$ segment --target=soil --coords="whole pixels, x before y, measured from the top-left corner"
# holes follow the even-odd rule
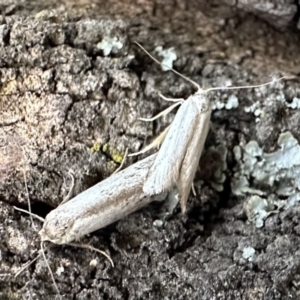
[[[284,75],[298,76],[300,69],[298,18],[298,6],[288,1],[195,1],[128,1],[68,1],[13,1],[0,1],[0,24],[0,210],[0,299],[60,299],[44,260],[40,257],[18,276],[14,276],[22,266],[35,257],[40,247],[38,231],[42,228],[41,222],[15,210],[14,205],[27,210],[29,199],[33,213],[43,217],[58,205],[68,193],[71,184],[70,171],[75,177],[74,196],[107,177],[118,167],[127,147],[130,152],[138,151],[148,144],[171,122],[175,112],[152,123],[138,121],[138,117],[151,117],[171,105],[159,97],[159,93],[172,98],[188,98],[196,89],[191,83],[171,72],[166,72],[136,45],[135,40],[160,60],[156,47],[173,48],[178,58],[172,64],[176,70],[204,87],[263,83]],[[198,173],[195,179],[196,196],[190,196],[186,215],[181,214],[179,206],[157,227],[162,214],[161,204],[155,203],[109,226],[91,234],[82,241],[108,252],[116,265],[113,269],[108,260],[98,254],[85,249],[54,245],[47,250],[46,255],[62,299],[295,299],[300,299],[299,205],[269,216],[262,228],[257,228],[248,220],[243,208],[246,196],[235,196],[230,189],[236,163],[233,154],[233,147],[254,140],[267,152],[276,150],[279,133],[289,131],[300,141],[298,110],[289,109],[276,99],[282,94],[288,103],[295,97],[299,97],[300,82],[295,78],[258,90],[215,91],[208,94],[212,102],[225,101],[232,94],[239,98],[239,107],[232,109],[213,110],[211,121],[211,127],[206,143],[206,148],[223,145],[227,150],[224,190],[217,192],[209,183],[212,171],[218,168],[218,156],[201,160],[200,168],[207,171]],[[245,108],[258,101],[266,108],[264,118],[258,123],[254,114],[245,113]],[[113,47],[106,56],[99,43],[107,38],[116,39],[122,45]],[[243,252],[247,246],[256,249],[253,260],[244,258]],[[126,159],[125,168],[142,157]]]

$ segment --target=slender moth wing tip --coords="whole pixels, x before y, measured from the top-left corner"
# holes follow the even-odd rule
[[[181,210],[182,214],[185,214],[186,212],[186,204],[182,204],[181,202],[180,207],[181,205]]]

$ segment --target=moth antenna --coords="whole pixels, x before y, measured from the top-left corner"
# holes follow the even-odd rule
[[[210,88],[205,90],[206,92],[218,90],[227,90],[240,89],[257,88],[269,85],[273,83],[278,82],[284,79],[292,79],[297,78],[294,76],[284,76],[277,79],[273,79],[273,80],[266,83],[255,85],[238,86],[232,87],[216,87]]]
[[[113,268],[114,266],[114,265],[113,261],[109,255],[105,252],[90,245],[85,244],[69,243],[66,245],[75,246],[73,247],[78,247],[91,250],[99,253],[106,257],[109,261],[111,264]]]
[[[135,42],[150,58],[160,65],[163,66],[167,68],[179,76],[183,78],[191,83],[195,86],[196,86],[198,90],[202,90],[201,89],[200,85],[199,85],[195,82],[187,77],[178,72],[172,68],[160,62],[155,58],[142,46],[137,42]]]
[[[15,206],[13,206],[15,210],[22,212],[34,217],[42,222],[46,221],[45,220],[45,219],[35,214],[23,209],[19,208]]]
[[[42,241],[40,245],[41,245],[41,253],[43,257],[48,269],[52,279],[54,285],[60,299],[63,300],[57,285],[52,271],[46,257],[44,250],[43,244],[44,242]]]

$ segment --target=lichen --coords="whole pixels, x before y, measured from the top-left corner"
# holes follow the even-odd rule
[[[243,250],[243,255],[242,253],[243,258],[251,262],[253,260],[255,252],[255,249],[251,247],[245,247]]]
[[[287,107],[294,109],[299,109],[300,107],[300,99],[296,97],[293,98],[291,103],[286,103]]]
[[[238,98],[234,95],[230,95],[228,98],[226,105],[225,103],[225,107],[228,111],[229,110],[233,108],[237,108],[239,106],[239,102]]]
[[[269,103],[274,100],[279,102],[291,109],[296,109],[300,108],[300,99],[296,97],[292,98],[292,102],[288,102],[284,94],[280,91],[278,91],[278,93],[275,98],[276,99],[267,99],[262,103],[258,101],[249,106],[244,108],[245,113],[252,113],[255,115],[257,123],[261,121],[265,116],[265,112],[264,108],[265,104],[264,103]]]
[[[93,153],[98,153],[101,149],[101,144],[97,142],[96,141],[90,149],[90,152]]]
[[[174,62],[177,58],[177,56],[174,50],[174,48],[170,48],[165,50],[160,46],[159,46],[155,48],[155,50],[159,55],[159,56],[163,57],[162,64],[162,69],[163,71],[167,71],[173,68],[173,60]]]
[[[271,153],[265,153],[256,141],[251,141],[243,147],[237,145],[234,149],[234,155],[237,162],[232,183],[232,191],[234,195],[240,196],[251,194],[247,200],[247,204],[254,216],[248,218],[255,221],[257,227],[261,227],[264,219],[272,212],[281,208],[286,209],[300,200],[300,147],[297,141],[290,132],[285,132],[280,135],[277,142],[279,149]],[[285,199],[284,203],[281,199]]]
[[[153,226],[157,227],[158,228],[162,227],[164,223],[163,222],[162,220],[158,219],[157,219],[153,221]]]
[[[239,99],[233,94],[231,94],[225,101],[225,102],[221,99],[215,100],[212,104],[212,109],[215,110],[220,110],[225,108],[226,110],[230,110],[238,107],[239,105]]]
[[[249,221],[254,222],[256,227],[259,228],[263,227],[264,223],[264,221],[270,214],[278,212],[279,211],[275,209],[276,207],[276,201],[273,196],[266,199],[259,197],[261,196],[254,195],[252,196],[251,196],[245,201],[244,205],[244,209]]]
[[[100,41],[97,45],[97,48],[103,50],[103,52],[104,56],[108,56],[111,52],[114,46],[115,47],[118,49],[120,49],[124,46],[123,45],[116,37],[110,38],[112,37],[104,37],[101,42]]]
[[[120,163],[123,161],[125,153],[118,150],[112,146],[108,144],[104,144],[101,150],[110,157],[111,157],[114,162],[119,164]]]

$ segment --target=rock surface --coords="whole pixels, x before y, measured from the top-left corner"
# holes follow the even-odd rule
[[[28,216],[14,210],[13,205],[26,209],[29,198],[33,212],[43,217],[67,195],[71,183],[69,171],[75,175],[75,195],[110,175],[118,166],[126,148],[131,152],[137,151],[147,144],[171,122],[175,112],[152,123],[140,122],[139,117],[151,117],[170,105],[158,97],[159,93],[172,98],[186,98],[196,90],[189,82],[170,72],[165,72],[132,42],[137,41],[160,60],[156,47],[173,48],[178,58],[172,63],[175,69],[205,87],[264,83],[284,75],[298,75],[300,63],[296,5],[284,0],[276,5],[269,1],[183,1],[76,1],[24,1],[0,1],[2,15],[0,22],[0,94],[0,295],[0,299],[59,299],[44,259],[40,258],[15,279],[14,274],[26,263],[35,257],[40,247],[38,232],[42,225],[35,219],[33,227]],[[211,127],[205,148],[222,146],[226,151],[226,164],[219,163],[220,157],[206,153],[200,164],[202,171],[195,178],[196,196],[190,196],[187,215],[183,216],[178,207],[164,222],[154,222],[162,217],[160,204],[153,205],[92,234],[83,241],[110,253],[115,265],[113,269],[105,258],[87,250],[65,246],[52,246],[46,254],[62,299],[300,299],[299,204],[269,216],[261,229],[249,221],[243,208],[246,196],[234,196],[231,187],[237,162],[233,152],[235,146],[244,146],[250,141],[256,141],[266,153],[278,150],[277,141],[280,133],[289,131],[299,141],[299,110],[287,106],[299,98],[300,86],[298,80],[287,80],[258,89],[216,91],[208,94],[216,109],[212,112]],[[211,183],[215,179],[213,174],[222,164],[226,180],[222,181],[223,191],[216,191]],[[228,105],[234,96],[238,99],[238,105]],[[267,187],[261,187],[267,194],[273,192]],[[258,101],[259,110],[250,108]],[[127,159],[126,165],[134,163],[135,159]]]

